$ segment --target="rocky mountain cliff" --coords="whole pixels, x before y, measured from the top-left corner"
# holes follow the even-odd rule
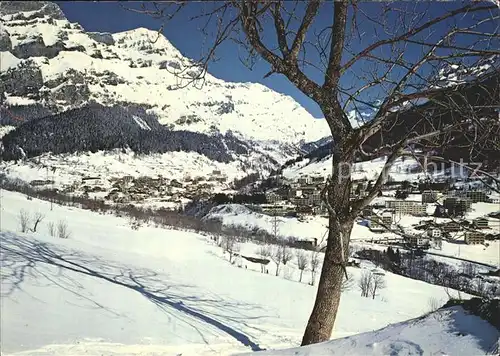
[[[142,28],[116,34],[87,32],[78,24],[69,22],[57,5],[47,2],[11,2],[1,2],[0,49],[1,77],[0,92],[4,93],[3,106],[12,106],[38,103],[54,113],[82,106],[90,102],[96,102],[107,106],[135,104],[157,116],[160,123],[171,129],[188,130],[207,134],[232,132],[243,139],[262,140],[276,140],[283,143],[293,144],[318,140],[329,134],[324,120],[316,120],[290,97],[275,92],[262,85],[254,83],[229,83],[208,74],[201,90],[191,86],[181,89],[188,79],[179,79],[174,73],[179,72],[190,66],[192,61],[184,56],[163,36],[154,31]],[[193,68],[182,75],[192,76],[196,74]]]
[[[318,147],[313,143],[329,135],[325,121],[315,119],[291,97],[277,93],[258,83],[229,83],[207,74],[202,88],[194,85],[185,86],[189,79],[179,79],[178,73],[182,71],[184,76],[196,75],[192,67],[193,61],[185,57],[162,35],[152,30],[141,28],[120,33],[106,33],[88,32],[77,23],[71,23],[56,4],[43,1],[2,1],[0,5],[0,125],[4,134],[0,147],[4,161],[50,154],[57,159],[57,155],[104,151],[120,148],[140,154],[172,154],[159,159],[163,162],[171,161],[169,170],[160,173],[167,175],[175,169],[176,177],[181,178],[180,172],[209,172],[213,169],[224,170],[224,163],[231,166],[231,179],[257,172],[265,175],[299,153]],[[100,171],[99,162],[92,162],[92,169]],[[183,159],[182,152],[189,154],[189,158]],[[175,153],[175,161],[169,157]],[[129,170],[124,166],[123,173]]]

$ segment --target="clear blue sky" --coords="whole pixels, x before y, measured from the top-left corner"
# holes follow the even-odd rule
[[[124,10],[117,2],[70,2],[56,1],[71,22],[79,22],[87,31],[118,32],[143,27],[155,30],[160,28],[161,22],[148,16]],[[243,51],[235,44],[228,42],[222,47],[218,53],[220,60],[212,64],[209,70],[215,76],[225,80],[240,82],[259,82],[279,92],[287,94],[293,97],[315,117],[322,117],[321,111],[316,104],[291,85],[283,75],[273,75],[265,79],[262,78],[269,70],[269,65],[263,60],[257,63],[252,72],[238,60],[238,52]],[[189,17],[198,12],[197,6],[203,6],[199,3],[192,6],[165,27],[164,34],[172,44],[186,56],[195,59],[199,58],[204,37],[198,30],[197,25],[186,21]],[[367,45],[384,36],[383,32],[374,33],[372,25],[365,19],[358,24],[364,36],[362,41],[354,45],[354,50],[358,51]],[[444,7],[458,7],[464,4],[458,3],[426,2],[417,4],[422,12],[426,10],[436,16],[442,12]],[[326,5],[330,11],[321,11],[315,23],[319,29],[331,24],[331,3]],[[369,13],[381,11],[380,3],[363,3],[364,10]],[[343,79],[344,83],[349,83],[356,80],[347,74]],[[321,78],[318,73],[310,73],[316,81],[321,82]],[[124,3],[130,6],[139,7],[138,3]],[[371,103],[378,98],[370,97]],[[410,56],[412,51],[410,47],[408,51]]]

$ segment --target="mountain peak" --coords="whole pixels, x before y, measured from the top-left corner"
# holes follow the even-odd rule
[[[172,55],[176,58],[182,55],[175,47],[162,33],[157,30],[148,29],[148,28],[141,27],[139,28],[133,29],[113,34],[113,37],[120,48],[131,48],[152,53],[155,52],[167,52],[162,54]]]
[[[55,3],[47,1],[0,1],[0,16],[10,15],[19,16],[20,19],[33,16],[38,17],[35,15],[46,15],[51,17],[54,19],[62,20],[66,18],[59,6]]]

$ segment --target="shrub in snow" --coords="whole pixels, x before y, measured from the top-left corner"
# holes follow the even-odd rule
[[[311,276],[311,280],[310,284],[314,287],[317,272],[318,272],[319,265],[320,261],[319,252],[316,251],[312,253],[311,258],[309,262],[310,264]]]
[[[56,237],[57,232],[56,231],[56,227],[54,223],[53,222],[49,222],[48,224],[48,228],[50,236],[55,237]]]
[[[57,234],[59,238],[66,239],[70,237],[70,233],[66,222],[62,220],[58,222],[57,229]]]
[[[377,294],[379,290],[384,289],[386,285],[384,277],[382,274],[374,273],[370,271],[364,271],[361,276],[358,282],[358,286],[361,291],[361,296],[365,297],[369,297],[371,296],[373,300]]]
[[[304,270],[307,268],[308,264],[308,262],[306,254],[302,250],[298,250],[296,251],[297,265],[300,272],[299,281],[301,283]]]
[[[22,209],[21,209],[18,216],[19,223],[21,232],[23,233],[28,232],[29,229],[28,226],[30,219],[29,214],[26,210]]]

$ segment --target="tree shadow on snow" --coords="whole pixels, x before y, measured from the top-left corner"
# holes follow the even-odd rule
[[[249,336],[229,325],[231,323],[262,332],[265,331],[249,324],[247,320],[263,318],[265,316],[255,317],[245,315],[242,310],[255,310],[258,306],[214,298],[202,298],[198,295],[183,295],[177,291],[191,287],[186,285],[171,285],[164,275],[160,276],[153,270],[132,268],[105,260],[73,250],[63,250],[61,247],[10,233],[2,233],[0,247],[1,275],[1,289],[0,294],[1,298],[10,297],[15,291],[22,291],[22,283],[28,275],[40,283],[43,279],[80,297],[103,309],[113,313],[113,311],[89,297],[82,294],[85,288],[77,279],[64,271],[71,271],[77,274],[88,276],[126,288],[139,293],[171,316],[180,317],[171,312],[172,308],[195,320],[202,321],[229,335],[254,351],[259,351],[263,350],[258,344],[251,340]],[[182,320],[195,329],[206,343],[208,343],[203,334],[195,325],[184,318]],[[49,265],[59,268],[57,273],[49,272],[43,268]],[[202,308],[206,306],[215,312],[209,312]],[[233,315],[227,315],[229,310]],[[177,292],[173,292],[174,286]]]

